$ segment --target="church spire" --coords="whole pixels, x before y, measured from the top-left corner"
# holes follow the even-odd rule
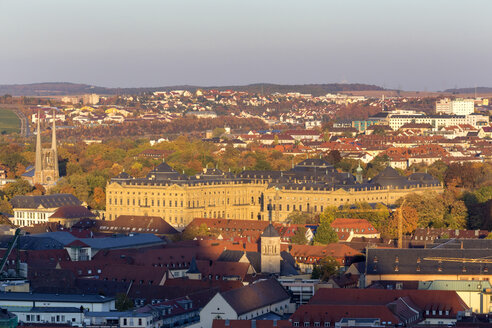
[[[40,116],[40,112],[38,109],[37,118],[37,125],[36,144],[35,165],[35,174],[40,174],[41,171],[42,173],[42,148],[41,139]]]

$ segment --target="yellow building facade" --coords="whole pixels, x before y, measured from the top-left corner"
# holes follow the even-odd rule
[[[417,180],[399,176],[393,169],[388,168],[370,182],[361,182],[350,174],[337,172],[328,163],[308,159],[289,171],[245,171],[238,175],[222,172],[216,169],[206,171],[202,174],[192,177],[187,177],[179,174],[163,162],[144,179],[134,179],[124,172],[109,182],[106,189],[106,219],[113,220],[122,215],[139,215],[160,216],[175,227],[184,227],[197,217],[251,220],[268,220],[267,205],[272,204],[274,221],[284,221],[292,211],[321,212],[328,206],[338,206],[360,202],[393,204],[400,198],[410,193],[434,192],[443,192],[441,184],[428,175]]]

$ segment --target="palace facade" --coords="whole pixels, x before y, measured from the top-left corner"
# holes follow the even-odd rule
[[[216,169],[207,169],[201,174],[190,177],[177,172],[164,162],[159,165],[144,178],[134,178],[124,172],[109,181],[107,186],[106,219],[113,220],[122,215],[160,216],[175,227],[184,227],[197,217],[262,220],[268,220],[268,206],[272,207],[274,221],[283,221],[292,211],[321,212],[328,206],[338,206],[360,202],[393,204],[401,197],[410,193],[418,193],[431,191],[442,192],[442,186],[438,180],[426,173],[415,173],[407,177],[400,176],[393,168],[388,167],[370,181],[362,180],[362,169],[358,168],[356,177],[349,173],[337,172],[333,166],[320,159],[307,159],[287,171],[244,171],[239,174],[226,173]]]

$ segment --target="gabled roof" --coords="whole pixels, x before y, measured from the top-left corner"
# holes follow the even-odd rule
[[[345,319],[380,319],[380,322],[391,322],[393,325],[399,323],[399,319],[384,305],[350,305],[328,304],[319,305],[317,304],[304,304],[306,305],[301,305],[291,317],[292,322],[297,322],[301,324],[298,326],[303,326],[305,322],[309,322],[311,327],[314,326],[314,322],[320,322],[323,327],[325,322],[329,322],[331,326]],[[371,324],[367,324],[362,327],[371,327]],[[349,290],[346,288],[342,288],[342,290]],[[331,287],[330,290],[334,290]]]
[[[74,241],[65,246],[66,247],[76,248],[83,247],[90,247],[90,246],[86,244],[79,240],[74,240]]]
[[[51,195],[27,196],[15,196],[9,201],[14,209],[19,208],[28,208],[35,209],[41,206],[45,208],[58,208],[62,206],[69,205],[75,205],[77,206],[81,205],[81,201],[78,198],[71,194],[55,194]]]
[[[377,289],[358,289],[334,288],[332,289],[319,289],[313,297],[309,301],[308,305],[342,305],[346,306],[365,305],[387,305],[395,300],[399,298],[409,297],[415,306],[421,309],[427,308],[430,306],[438,306],[450,309],[450,314],[456,316],[459,311],[464,311],[469,308],[466,304],[455,291],[419,290],[399,290]]]
[[[48,218],[53,219],[79,219],[96,217],[96,215],[89,210],[84,206],[78,205],[65,205],[60,207]]]
[[[260,281],[256,283],[240,288],[221,293],[221,295],[234,310],[239,315],[241,315],[266,306],[290,299],[289,295],[279,282],[275,279],[267,279],[269,280]]]

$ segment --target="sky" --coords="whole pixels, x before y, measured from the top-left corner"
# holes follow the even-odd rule
[[[0,84],[15,84],[45,82],[73,82],[109,87],[150,87],[180,85],[218,86],[257,83],[305,84],[314,83],[369,83],[393,89],[435,91],[457,87],[492,86],[492,0],[296,0],[48,0],[0,0]]]

